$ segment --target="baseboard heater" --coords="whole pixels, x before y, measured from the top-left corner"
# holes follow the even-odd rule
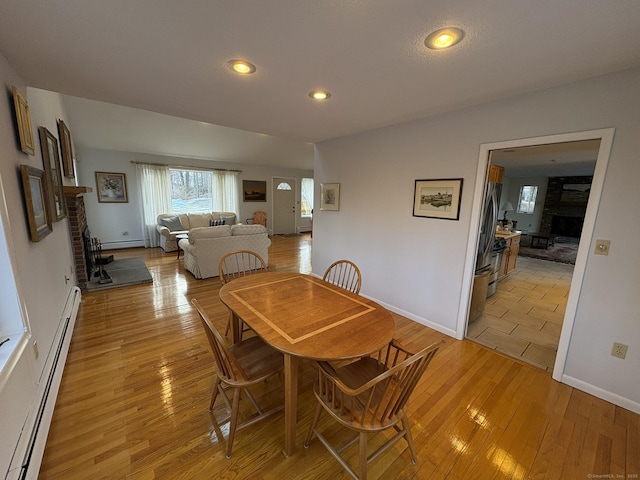
[[[37,390],[41,393],[39,406],[35,416],[18,478],[21,480],[26,479],[37,479],[41,463],[58,392],[79,305],[82,293],[78,287],[73,287],[68,296],[63,313],[60,337],[56,347],[52,351],[52,359],[47,362],[49,370],[44,387]]]

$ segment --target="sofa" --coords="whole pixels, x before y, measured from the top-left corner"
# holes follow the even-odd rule
[[[224,225],[209,227],[198,227],[190,229],[188,239],[179,239],[179,246],[184,252],[183,260],[185,269],[191,272],[196,278],[200,279],[218,276],[218,266],[221,258],[227,253],[237,250],[250,250],[259,254],[268,265],[268,249],[271,244],[271,240],[265,227],[261,225],[248,225],[239,224],[235,225]]]
[[[220,224],[229,225],[234,225],[236,222],[236,214],[232,212],[209,212],[205,213],[186,213],[182,214],[170,213],[166,213],[158,215],[157,220],[157,229],[160,234],[160,246],[166,252],[172,252],[178,250],[176,236],[182,234],[187,234],[192,228],[207,227]]]

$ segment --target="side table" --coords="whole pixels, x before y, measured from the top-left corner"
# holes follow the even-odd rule
[[[176,235],[176,241],[178,246],[177,249],[177,258],[179,261],[181,249],[179,243],[181,239],[188,239],[189,235],[187,234],[180,234]]]

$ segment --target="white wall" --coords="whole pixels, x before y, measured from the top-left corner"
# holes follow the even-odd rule
[[[15,276],[15,288],[25,324],[29,327],[26,348],[15,352],[9,367],[3,371],[0,384],[1,428],[3,440],[0,444],[0,471],[4,474],[7,460],[14,451],[6,449],[15,443],[29,411],[33,406],[41,376],[60,324],[61,316],[68,294],[75,283],[67,218],[53,224],[53,232],[37,243],[30,241],[18,165],[24,164],[40,169],[44,169],[37,128],[44,125],[58,138],[56,119],[65,117],[59,95],[49,93],[45,95],[38,91],[28,88],[0,52],[0,82],[4,93],[0,99],[0,208],[7,248]],[[28,155],[20,151],[10,86],[16,86],[29,103],[35,147],[35,155]],[[2,275],[2,290],[13,288],[4,282],[11,281],[10,276]],[[40,355],[36,358],[33,347],[34,340],[38,342]],[[71,279],[67,283],[65,276]]]
[[[360,266],[363,274],[362,293],[373,298],[410,317],[452,335],[456,333],[466,252],[472,227],[470,219],[480,144],[522,138],[615,127],[615,136],[592,239],[611,239],[611,248],[609,256],[593,255],[590,245],[582,291],[564,373],[566,378],[592,392],[605,392],[640,411],[640,326],[638,322],[640,307],[640,260],[635,243],[640,236],[640,222],[629,221],[629,206],[635,205],[640,174],[640,134],[640,69],[636,69],[463,110],[316,144],[314,169],[316,182],[341,182],[340,212],[316,211],[314,218],[313,272],[319,275],[334,258],[350,258]],[[453,221],[412,217],[414,179],[464,178],[460,221]],[[613,340],[630,345],[624,362],[609,355]]]
[[[79,148],[76,164],[79,184],[93,188],[93,192],[84,197],[88,223],[92,236],[100,239],[105,249],[143,246],[142,233],[142,217],[135,165],[131,161],[166,164],[193,167],[243,170],[238,176],[239,210],[238,222],[252,217],[255,210],[264,210],[271,216],[272,207],[271,182],[272,176],[296,177],[299,189],[301,177],[313,178],[313,172],[296,169],[276,167],[266,167],[163,156],[119,151]],[[129,202],[125,204],[115,203],[98,203],[95,179],[95,171],[117,172],[126,174]],[[267,180],[267,202],[242,202],[242,179],[251,180]],[[298,209],[297,225],[306,227],[310,222],[306,219],[300,218]]]

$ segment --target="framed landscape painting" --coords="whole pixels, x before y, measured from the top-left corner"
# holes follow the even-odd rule
[[[414,199],[413,216],[454,220],[459,220],[461,194],[463,178],[453,179],[415,180]]]
[[[46,204],[46,200],[48,193],[44,171],[25,165],[20,165],[21,173],[30,237],[33,242],[39,242],[52,231],[52,222]]]
[[[248,202],[266,202],[266,195],[267,181],[243,180],[243,201]]]
[[[25,99],[17,89],[16,87],[12,87],[12,91],[16,116],[16,119],[21,148],[23,152],[31,155],[35,154],[34,140],[32,131],[30,113],[28,105]]]
[[[53,221],[58,221],[63,219],[66,215],[65,201],[58,151],[58,145],[56,137],[44,127],[39,127],[39,133],[43,158],[44,168],[49,189],[49,198],[47,202],[49,206],[50,216]]]
[[[74,178],[75,176],[73,160],[73,153],[71,135],[70,131],[62,119],[58,119],[58,125],[60,141],[60,147],[62,156],[63,172],[65,177],[70,178]]]

